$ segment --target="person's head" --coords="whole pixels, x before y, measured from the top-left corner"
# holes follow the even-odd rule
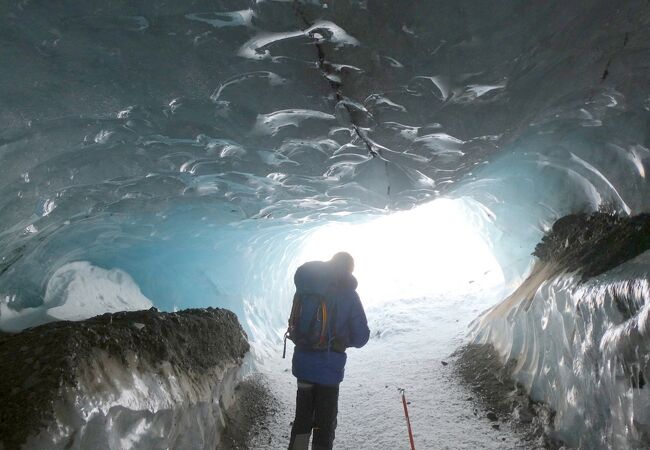
[[[350,254],[346,252],[338,252],[331,258],[330,262],[334,267],[343,272],[346,272],[351,274],[354,270],[354,260]]]

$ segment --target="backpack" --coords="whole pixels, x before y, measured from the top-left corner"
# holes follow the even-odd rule
[[[318,293],[295,293],[292,308],[288,323],[288,328],[284,336],[284,344],[283,359],[286,355],[286,342],[287,338],[294,342],[297,348],[306,350],[321,351],[329,350],[335,344],[334,350],[338,351],[336,333],[334,326],[336,319],[336,302],[329,297]]]

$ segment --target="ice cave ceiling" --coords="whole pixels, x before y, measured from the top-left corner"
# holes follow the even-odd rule
[[[564,214],[601,208],[628,213],[648,212],[650,202],[646,173],[650,164],[650,4],[645,1],[431,1],[337,0],[83,1],[21,1],[0,3],[0,297],[14,308],[38,305],[54,270],[75,260],[128,270],[150,299],[161,280],[150,278],[180,253],[193,251],[196,266],[208,261],[195,251],[209,242],[230,257],[239,251],[228,246],[236,231],[218,226],[266,222],[287,224],[336,220],[346,213],[377,214],[406,209],[440,196],[472,198],[493,227],[486,234],[503,264],[519,255],[529,255],[546,227]]]

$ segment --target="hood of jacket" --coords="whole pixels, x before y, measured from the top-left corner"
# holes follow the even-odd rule
[[[328,262],[318,261],[311,261],[300,266],[297,270],[294,277],[294,281],[297,293],[314,293],[324,295],[333,288],[337,288],[347,290],[356,290],[358,283],[355,277],[349,272],[338,270]]]

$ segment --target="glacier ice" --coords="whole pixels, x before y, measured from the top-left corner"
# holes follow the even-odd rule
[[[596,214],[584,219],[579,216],[568,216],[555,224],[551,233],[538,247],[536,252],[540,257],[527,279],[504,301],[485,312],[474,324],[474,343],[493,345],[504,364],[510,363],[510,375],[536,400],[546,403],[553,412],[550,435],[557,443],[574,448],[636,448],[646,446],[648,437],[647,410],[649,406],[645,377],[648,370],[648,269],[648,233],[650,226],[647,215],[617,220],[605,214]]]
[[[54,320],[82,320],[108,312],[143,310],[153,308],[153,303],[142,295],[139,288],[127,273],[119,269],[108,270],[96,267],[85,261],[80,261],[67,264],[59,268],[52,274],[47,283],[42,306],[15,310],[11,308],[11,302],[0,302],[0,328],[4,331],[18,331],[30,326],[34,326]]]
[[[0,327],[15,330],[56,318],[80,318],[105,310],[144,308],[152,304],[166,312],[189,307],[221,306],[234,310],[255,341],[276,342],[283,326],[292,270],[314,230],[376,221],[397,211],[409,211],[442,197],[471,206],[463,213],[492,253],[512,293],[535,265],[530,252],[560,216],[603,209],[629,216],[649,211],[649,73],[650,12],[645,1],[548,2],[531,9],[514,0],[483,4],[473,1],[263,1],[231,0],[180,2],[64,2],[45,6],[26,1],[6,6],[0,19],[0,60],[12,62],[0,74]],[[593,305],[600,285],[585,293],[571,276],[546,281],[529,292],[544,304],[573,305],[583,294]],[[619,328],[609,310],[594,313],[610,343],[640,327]],[[531,330],[572,317],[533,309]],[[623,430],[611,417],[584,431],[597,437],[602,429]],[[557,370],[534,382],[558,383],[572,378]],[[501,328],[503,349],[516,347],[513,335]],[[635,406],[617,410],[616,420],[629,420]],[[258,348],[261,359],[273,355],[272,344]],[[622,434],[616,444],[632,446]],[[566,427],[574,423],[568,407]],[[418,218],[423,228],[432,219]]]

